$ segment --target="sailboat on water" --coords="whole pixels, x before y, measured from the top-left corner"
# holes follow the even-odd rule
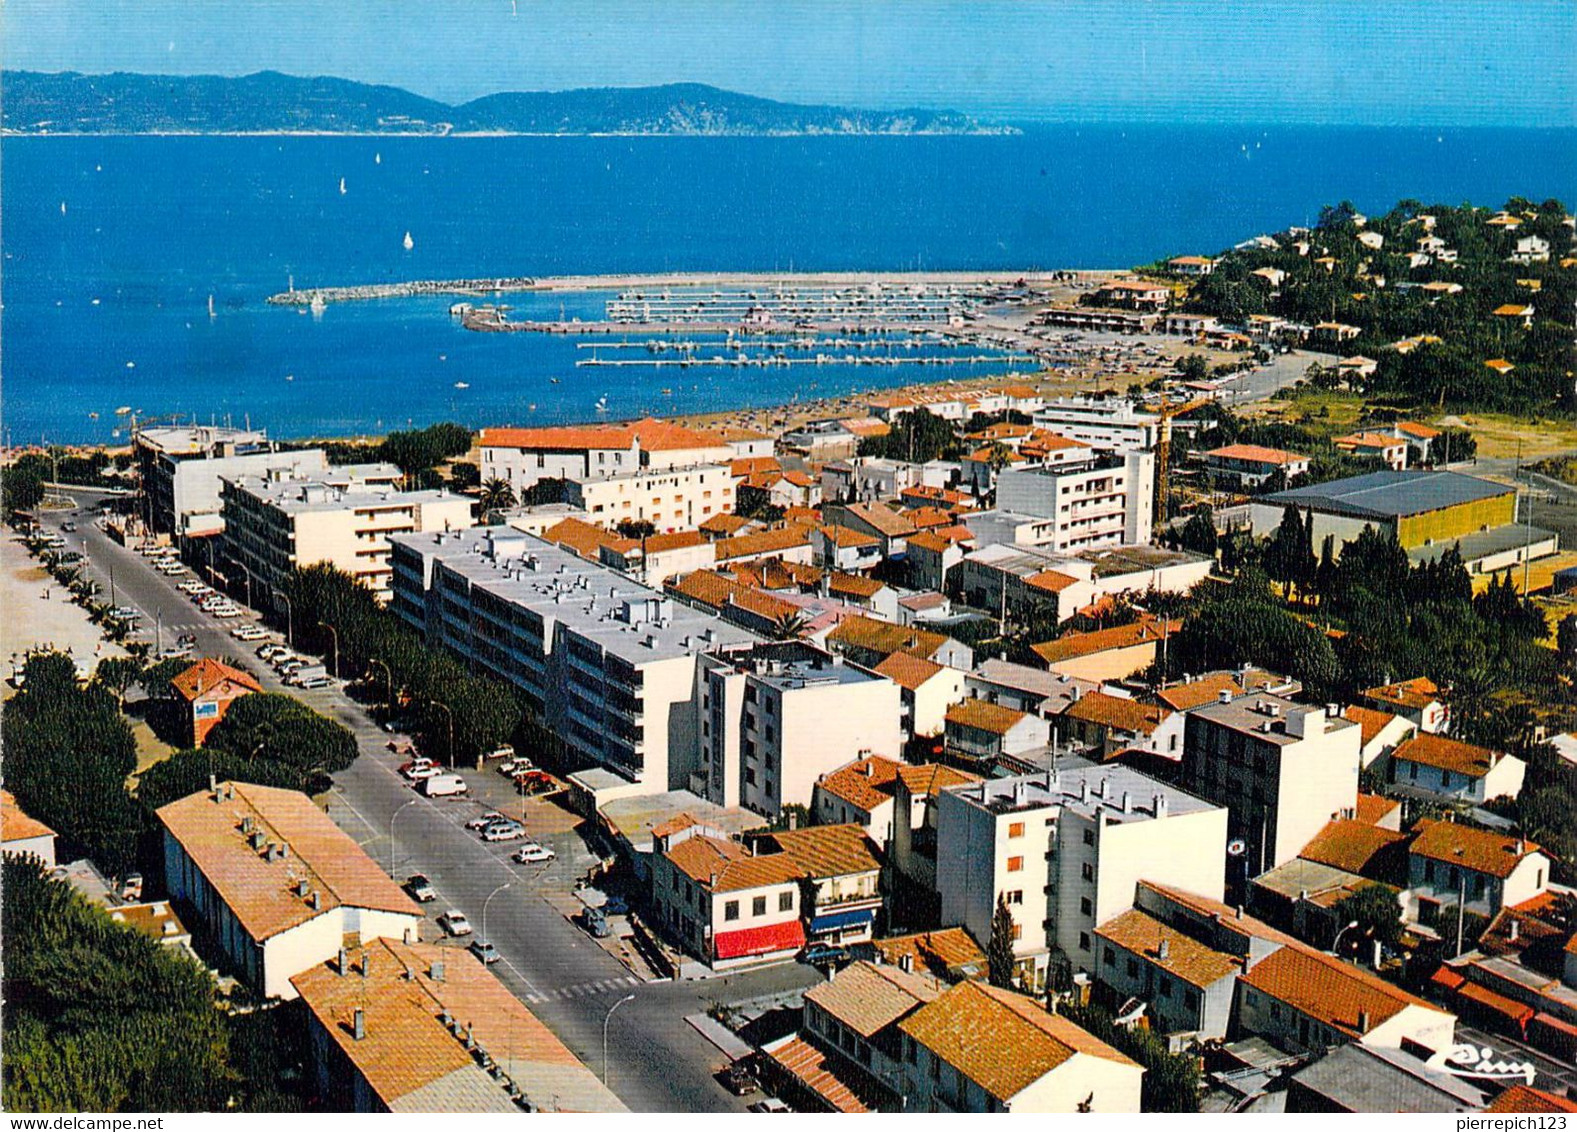
[[[414,241],[410,232],[406,231],[403,241],[404,248],[408,251],[414,249]]]
[[[209,319],[214,319],[216,315],[214,297],[211,292],[207,300],[207,310]]]
[[[339,191],[340,195],[346,195],[347,191],[345,178],[341,177],[339,181]]]

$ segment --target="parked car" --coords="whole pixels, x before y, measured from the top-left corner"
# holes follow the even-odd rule
[[[465,828],[474,832],[479,832],[491,825],[509,820],[506,815],[496,811],[487,811],[465,822]]]
[[[601,908],[588,907],[581,914],[581,922],[587,932],[595,938],[606,938],[612,934],[612,930]]]
[[[556,853],[551,849],[534,842],[528,842],[523,845],[513,854],[512,859],[518,863],[531,864],[551,862],[556,859]]]
[[[759,1083],[756,1078],[751,1057],[745,1057],[727,1066],[720,1075],[723,1084],[732,1093],[737,1096],[751,1095],[759,1091]]]
[[[548,773],[538,770],[531,770],[521,774],[515,774],[514,780],[517,791],[529,795],[536,795],[550,792],[558,788],[558,783]]]
[[[417,783],[440,775],[444,772],[435,765],[430,764],[414,767],[405,773],[405,777],[412,782]]]
[[[490,965],[498,962],[502,957],[490,941],[476,940],[470,945],[469,950],[474,955],[485,965]]]
[[[123,900],[134,902],[141,900],[143,891],[144,880],[140,873],[130,873],[122,880],[120,895]]]
[[[416,783],[416,787],[425,797],[444,797],[464,795],[468,792],[468,784],[460,775],[449,773],[436,773],[425,775]]]
[[[438,918],[438,923],[441,929],[451,936],[460,937],[472,934],[473,929],[464,913],[458,910],[450,909]]]
[[[232,628],[230,632],[231,636],[238,640],[245,641],[253,641],[262,639],[266,636],[266,632],[254,624],[247,624]]]
[[[429,757],[420,755],[416,755],[406,763],[401,765],[398,769],[399,773],[409,776],[410,772],[418,768],[425,767],[433,767],[435,764],[433,759]]]
[[[488,759],[511,758],[515,756],[515,750],[511,744],[503,744],[490,751],[484,757]]]
[[[436,899],[436,893],[427,877],[422,874],[414,874],[406,879],[403,886],[406,892],[415,900],[422,903],[430,902]]]
[[[69,533],[73,533],[77,531],[77,524],[73,521],[68,520],[62,523],[60,529],[64,532]]]
[[[851,957],[849,950],[840,946],[823,943],[813,943],[806,946],[801,955],[801,961],[813,966],[840,966],[849,962]]]
[[[489,842],[501,842],[522,839],[525,835],[525,827],[519,823],[512,821],[505,821],[495,823],[484,828],[481,833],[482,840]]]
[[[496,767],[497,772],[505,776],[512,776],[519,770],[529,769],[529,765],[526,761],[513,758],[507,758]]]
[[[297,686],[304,690],[316,690],[332,686],[332,679],[326,675],[321,674],[299,680]]]
[[[779,1099],[774,1097],[766,1097],[748,1106],[748,1111],[760,1113],[790,1113],[794,1111],[789,1106]]]

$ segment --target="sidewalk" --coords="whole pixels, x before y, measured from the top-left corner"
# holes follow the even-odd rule
[[[20,662],[22,653],[35,648],[53,648],[93,664],[100,657],[128,655],[122,647],[103,641],[100,629],[89,621],[86,611],[72,602],[69,591],[49,576],[39,561],[31,557],[18,537],[8,532],[0,543],[0,607],[5,611],[0,618],[0,654]]]

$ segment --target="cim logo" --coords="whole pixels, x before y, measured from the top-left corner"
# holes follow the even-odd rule
[[[1426,1062],[1426,1066],[1457,1077],[1496,1080],[1510,1080],[1521,1079],[1529,1088],[1533,1085],[1536,1074],[1534,1065],[1530,1062],[1505,1061],[1491,1048],[1460,1044],[1431,1056]]]

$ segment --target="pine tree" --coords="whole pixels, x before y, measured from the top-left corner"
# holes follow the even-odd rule
[[[1014,945],[1014,924],[1012,915],[1004,895],[999,897],[992,920],[988,951],[989,981],[991,985],[1006,989],[1012,989],[1015,964]]]

